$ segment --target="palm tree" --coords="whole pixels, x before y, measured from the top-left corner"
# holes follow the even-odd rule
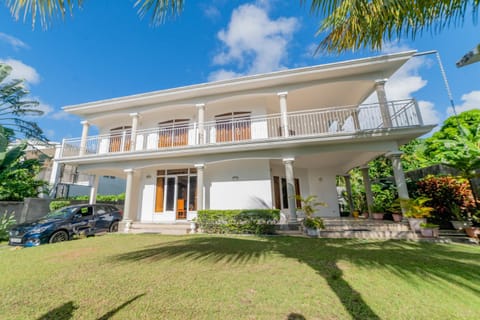
[[[44,136],[41,128],[34,121],[25,120],[24,116],[35,116],[42,115],[44,112],[38,109],[39,101],[27,100],[23,100],[29,93],[24,84],[24,80],[18,79],[9,80],[9,78],[12,68],[6,64],[0,63],[0,126],[1,126],[10,131],[10,136],[12,136],[14,132],[21,132],[28,138],[33,137],[42,140],[47,140]]]
[[[5,0],[13,16],[17,19],[21,16],[23,16],[25,20],[27,16],[30,15],[32,19],[32,25],[35,26],[37,17],[38,16],[43,27],[47,27],[50,20],[59,15],[63,18],[68,11],[71,15],[75,8],[80,8],[83,4],[84,0]],[[153,24],[158,24],[164,21],[165,17],[169,13],[173,15],[180,13],[183,8],[184,0],[136,0],[134,7],[138,7],[138,13],[140,17],[145,17],[150,11],[152,15],[151,18]]]
[[[423,31],[439,32],[451,24],[458,25],[463,23],[466,14],[471,11],[474,23],[476,21],[480,4],[480,0],[342,0],[311,0],[310,10],[314,14],[324,17],[316,34],[327,33],[321,41],[317,49],[329,52],[342,52],[367,47],[374,49],[381,49],[384,41],[407,35],[413,38]],[[21,15],[25,18],[30,14],[32,18],[32,24],[35,25],[37,15],[39,15],[42,26],[46,27],[49,21],[55,16],[64,17],[66,12],[72,12],[75,7],[81,7],[84,1],[80,0],[5,0],[13,15],[17,20]],[[185,0],[136,0],[134,7],[137,7],[141,18],[151,13],[152,24],[160,24],[169,13],[173,15],[181,13]],[[300,3],[304,4],[310,1],[300,0]]]
[[[412,38],[424,31],[439,32],[451,25],[461,25],[467,13],[471,11],[473,22],[477,21],[480,0],[426,0],[422,1],[414,0],[332,0],[328,1],[318,0],[312,0],[310,9],[312,13],[321,15],[326,17],[320,24],[317,34],[328,33],[319,44],[318,50],[338,53],[362,48],[381,49],[383,42],[406,35]],[[302,0],[303,4],[307,0]]]

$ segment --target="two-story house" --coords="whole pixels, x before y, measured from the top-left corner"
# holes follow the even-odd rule
[[[224,209],[279,208],[288,216],[290,221],[296,221],[296,206],[295,194],[314,195],[329,205],[320,210],[321,216],[340,216],[336,188],[336,178],[382,154],[386,154],[392,158],[399,196],[408,196],[400,163],[398,147],[412,139],[428,132],[432,127],[423,124],[416,100],[388,101],[384,90],[387,79],[414,55],[412,51],[368,58],[275,72],[110,99],[64,107],[65,111],[83,117],[82,138],[64,140],[61,154],[57,159],[60,163],[73,164],[82,172],[99,176],[107,175],[126,178],[125,220],[130,221],[170,223],[194,218],[198,209]],[[361,103],[376,92],[378,103],[365,105]],[[98,127],[100,135],[88,136],[90,126]]]

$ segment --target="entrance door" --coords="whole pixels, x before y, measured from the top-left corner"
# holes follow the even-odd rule
[[[176,192],[177,198],[176,205],[176,219],[179,220],[183,220],[187,219],[187,210],[188,188],[188,176],[178,176],[177,179],[177,188]]]

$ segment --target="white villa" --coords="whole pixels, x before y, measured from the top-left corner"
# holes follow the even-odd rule
[[[385,154],[392,159],[397,186],[400,197],[408,197],[400,161],[399,146],[430,131],[433,127],[423,124],[419,108],[415,100],[389,101],[385,92],[385,82],[414,55],[415,50],[368,58],[282,71],[98,101],[65,107],[65,111],[82,117],[83,130],[81,138],[64,140],[57,162],[74,165],[82,172],[99,176],[114,176],[126,179],[126,196],[124,214],[128,229],[129,221],[168,223],[195,218],[198,209],[231,209],[280,208],[291,222],[297,221],[295,194],[316,196],[329,205],[321,209],[320,215],[326,217],[340,216],[336,188],[336,177],[347,173],[352,168],[362,166],[379,155]],[[373,92],[379,99],[375,104],[362,104]],[[88,136],[91,125],[97,127],[100,135]],[[91,202],[95,200],[96,178],[91,194]]]

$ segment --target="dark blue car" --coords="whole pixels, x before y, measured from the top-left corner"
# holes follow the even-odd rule
[[[9,245],[30,247],[46,243],[52,243],[70,240],[75,235],[84,234],[88,236],[106,232],[114,232],[118,231],[118,223],[122,220],[123,212],[112,205],[98,204],[88,205],[84,204],[65,207],[51,213],[39,220],[32,222],[18,225],[12,228],[9,233]]]

